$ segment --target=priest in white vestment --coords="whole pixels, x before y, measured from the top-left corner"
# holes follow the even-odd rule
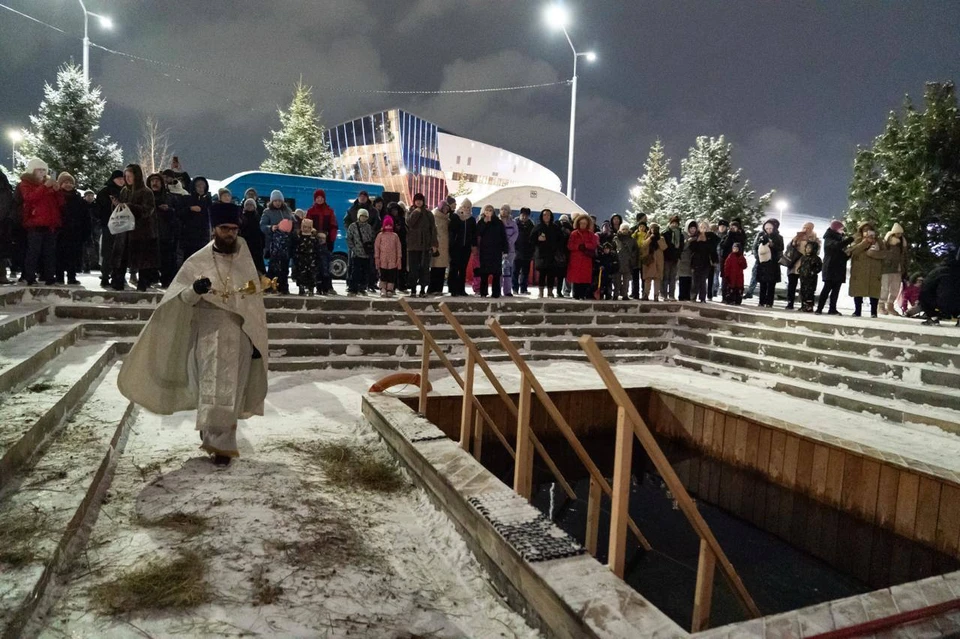
[[[240,209],[236,205],[219,202],[210,208],[214,240],[186,260],[124,362],[119,376],[118,387],[124,396],[154,413],[165,415],[187,410],[197,410],[197,425],[202,441],[201,448],[212,455],[216,464],[224,466],[239,454],[237,443],[237,421],[262,414],[267,390],[268,350],[266,317],[261,288],[261,281],[246,243],[239,236]]]

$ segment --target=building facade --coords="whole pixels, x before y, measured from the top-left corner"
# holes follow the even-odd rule
[[[501,188],[517,185],[527,185],[556,190],[561,188],[560,178],[544,166],[504,149],[455,135],[407,111],[394,109],[371,114],[330,128],[326,137],[335,158],[336,178],[366,182],[378,182],[384,185],[384,190],[398,192],[402,200],[409,203],[416,192],[424,193],[428,206],[434,206],[448,194],[478,200]]]

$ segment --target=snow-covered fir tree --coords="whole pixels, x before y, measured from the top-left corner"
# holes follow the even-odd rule
[[[666,157],[662,143],[658,138],[651,148],[644,166],[644,174],[638,178],[636,187],[631,191],[629,208],[626,212],[628,221],[634,223],[640,214],[646,214],[649,223],[657,223],[664,227],[670,216],[670,200],[676,188],[676,179],[670,176],[670,160]]]
[[[45,83],[44,96],[36,115],[30,115],[31,127],[24,131],[24,137],[17,150],[18,171],[24,169],[23,165],[30,157],[39,157],[55,172],[67,171],[73,175],[81,186],[98,187],[105,183],[112,171],[123,166],[122,149],[107,136],[98,136],[105,103],[99,88],[92,88],[84,79],[81,67],[69,62],[58,70],[56,86]]]
[[[681,177],[671,204],[672,210],[684,220],[693,219],[715,222],[721,218],[727,220],[738,218],[742,221],[744,230],[749,233],[759,227],[773,193],[768,193],[758,198],[747,180],[741,180],[742,169],[733,170],[731,156],[732,146],[721,136],[717,138],[700,136],[681,164]]]
[[[264,141],[268,156],[261,166],[262,170],[275,172],[317,177],[334,177],[333,155],[325,139],[323,126],[312,97],[312,90],[301,82],[297,85],[293,99],[288,110],[278,109],[281,126],[279,130],[271,132],[271,139]]]

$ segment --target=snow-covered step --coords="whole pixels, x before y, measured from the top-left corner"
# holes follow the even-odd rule
[[[134,407],[115,388],[120,364],[108,368],[95,389],[68,419],[66,425],[38,462],[19,479],[17,490],[0,500],[0,522],[17,522],[16,542],[0,550],[0,572],[3,576],[3,586],[0,590],[0,637],[19,637],[30,617],[44,604],[44,595],[56,572],[72,560],[81,549],[81,531],[95,520],[102,497],[110,483],[117,457],[121,453]]]
[[[934,407],[896,400],[878,401],[876,396],[850,389],[824,385],[734,365],[705,360],[678,353],[671,358],[672,363],[677,366],[762,388],[766,388],[795,397],[865,415],[877,415],[891,422],[899,424],[919,424],[937,427],[947,432],[960,434],[960,411]]]
[[[960,410],[960,393],[953,389],[911,384],[896,380],[886,380],[869,375],[805,364],[766,355],[757,355],[726,349],[680,341],[672,345],[681,353],[703,360],[754,369],[760,371],[774,373],[790,378],[796,378],[842,389],[851,388],[876,396],[878,400],[893,399],[955,410]]]
[[[104,321],[135,320],[145,321],[149,319],[155,307],[144,305],[87,304],[60,304],[55,306],[55,313],[58,318],[87,321],[92,320]]]
[[[16,478],[18,471],[25,467],[45,445],[49,436],[62,424],[64,419],[78,404],[114,356],[114,343],[78,343],[47,363],[28,383],[21,391],[0,395],[0,492]]]
[[[78,324],[62,324],[46,324],[33,327],[15,338],[0,343],[0,393],[11,391],[21,385],[45,366],[55,357],[72,345],[80,338],[81,330]]]
[[[49,306],[43,305],[35,306],[22,305],[15,307],[6,307],[0,314],[0,341],[5,341],[17,336],[31,328],[46,321],[50,311]]]

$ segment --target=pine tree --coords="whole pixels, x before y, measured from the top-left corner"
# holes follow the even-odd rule
[[[773,193],[773,191],[757,198],[754,190],[750,189],[748,181],[742,179],[742,169],[733,170],[731,157],[732,147],[722,136],[716,138],[700,136],[681,164],[681,178],[671,205],[673,211],[684,219],[692,219],[716,222],[721,218],[728,221],[738,217],[748,233],[758,228]]]
[[[263,141],[269,157],[262,163],[261,169],[267,171],[317,177],[333,177],[334,171],[333,155],[325,140],[324,129],[312,98],[311,89],[301,82],[297,85],[293,99],[288,110],[278,109],[281,126],[279,131],[271,131],[271,139]]]
[[[25,162],[32,157],[40,157],[55,172],[67,171],[75,177],[79,185],[97,187],[105,183],[112,171],[123,166],[122,149],[107,136],[97,136],[105,106],[99,87],[91,89],[88,82],[84,80],[82,69],[73,63],[67,63],[58,70],[56,88],[45,82],[44,95],[37,114],[30,116],[31,127],[24,131],[24,138],[18,149],[18,160]]]
[[[630,222],[634,223],[640,214],[646,214],[649,223],[657,223],[664,227],[670,216],[670,200],[676,188],[676,180],[670,176],[669,159],[665,157],[664,148],[661,142],[658,138],[651,148],[647,159],[644,165],[644,174],[638,178],[637,185],[631,192],[630,207],[626,212]]]
[[[895,112],[889,114],[884,132],[875,139],[872,148],[858,148],[854,164],[854,173],[850,188],[850,206],[847,213],[848,227],[853,228],[866,219],[874,222],[881,234],[897,222],[903,226],[916,269],[921,272],[931,267],[939,260],[939,256],[960,245],[960,113],[954,83],[927,83],[924,98],[924,111],[918,112],[907,95],[902,115]]]
[[[466,174],[460,171],[456,192],[452,195],[459,200],[470,195],[473,189],[469,185],[468,181],[466,179]]]

